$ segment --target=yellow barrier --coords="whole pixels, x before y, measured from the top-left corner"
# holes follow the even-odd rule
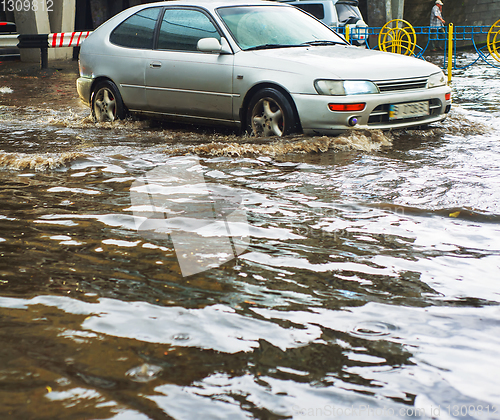
[[[499,20],[493,24],[490,29],[487,36],[487,43],[488,49],[492,57],[493,57],[498,61],[500,61],[500,20]]]
[[[400,19],[395,19],[386,23],[381,30],[378,39],[378,43],[379,49],[383,51],[396,53],[406,55],[412,55],[416,46],[416,34],[412,25],[405,21]]]
[[[452,75],[452,67],[453,51],[454,27],[453,23],[450,23],[448,27],[448,49],[447,47],[448,52],[447,67],[448,81],[448,85],[452,84],[451,83]]]

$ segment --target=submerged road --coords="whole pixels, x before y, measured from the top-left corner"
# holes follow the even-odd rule
[[[406,418],[500,418],[500,308],[500,135],[500,98],[497,69],[479,65],[453,75],[453,111],[447,120],[428,129],[384,133],[357,131],[337,138],[297,136],[279,140],[242,138],[233,132],[133,118],[117,123],[94,124],[76,94],[77,63],[53,63],[46,72],[24,63],[0,63],[0,395],[0,417],[8,419],[90,418],[95,419],[243,419]],[[154,205],[156,232],[145,229],[145,203],[139,195],[147,190]],[[202,268],[191,276],[182,268],[185,260]]]

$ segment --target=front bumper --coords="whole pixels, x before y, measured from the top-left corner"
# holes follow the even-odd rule
[[[81,77],[77,79],[76,84],[78,94],[80,98],[86,105],[90,106],[91,92],[92,85],[94,81],[94,79],[83,77]]]
[[[403,128],[428,124],[445,119],[450,109],[451,100],[446,100],[445,95],[452,91],[447,85],[437,88],[391,93],[385,93],[364,95],[336,96],[301,94],[291,94],[296,105],[302,128],[305,134],[327,134],[336,135],[353,128],[349,123],[350,118],[356,118],[358,123],[355,127],[359,129],[380,129],[384,130],[396,128]],[[422,101],[429,101],[430,109],[430,115],[421,117],[398,120],[390,120],[388,114],[389,105]],[[328,103],[340,103],[344,104],[359,103],[366,103],[365,110],[358,112],[332,112],[328,107]]]

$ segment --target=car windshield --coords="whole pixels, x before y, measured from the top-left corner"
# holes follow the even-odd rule
[[[311,43],[320,44],[317,42],[322,40],[321,44],[345,44],[344,40],[329,28],[295,7],[273,6],[237,6],[219,8],[218,13],[227,26],[238,45],[243,50],[255,48],[274,48],[296,46]]]

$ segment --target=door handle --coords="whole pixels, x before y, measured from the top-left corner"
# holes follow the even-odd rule
[[[161,64],[162,66],[161,62],[151,62],[150,64],[150,68],[161,68]]]

